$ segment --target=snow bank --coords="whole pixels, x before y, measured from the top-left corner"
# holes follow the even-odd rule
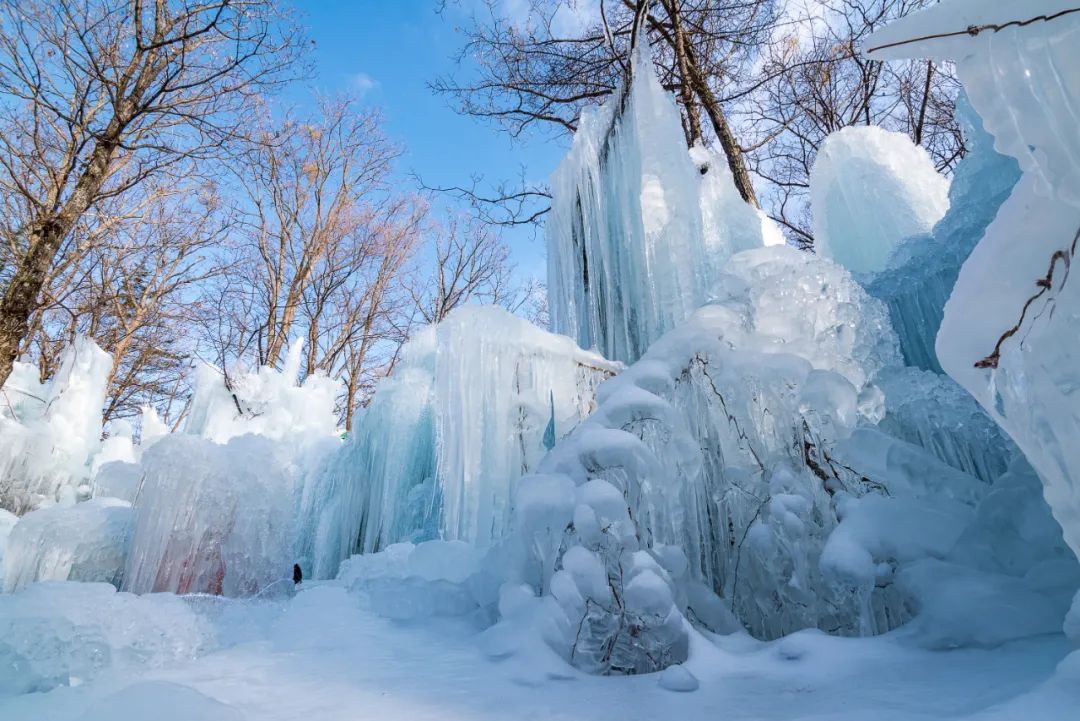
[[[10,531],[4,556],[3,590],[10,593],[36,581],[49,580],[93,581],[110,583],[119,588],[132,531],[132,514],[129,502],[108,498],[99,498],[69,507],[48,507],[31,512],[21,518]]]
[[[111,668],[143,670],[190,660],[212,643],[212,630],[192,612],[182,600],[172,596],[159,595],[138,597],[127,593],[118,593],[113,586],[103,583],[48,582],[32,585],[14,594],[0,595],[0,666],[5,670],[0,676],[0,696],[46,691],[57,686],[76,686]]]
[[[907,238],[930,231],[949,208],[948,181],[936,171],[927,153],[903,134],[872,126],[851,126],[829,135],[818,151],[810,176],[815,248],[818,253],[834,260],[854,273],[867,274],[884,270],[892,253]]]
[[[37,368],[18,362],[0,392],[0,506],[19,514],[40,506],[58,502],[70,504],[90,494],[86,486],[90,473],[89,463],[99,446],[102,429],[101,414],[111,367],[111,358],[86,337],[78,336],[63,354],[59,369],[49,382],[42,384],[37,381]]]
[[[517,479],[537,466],[548,445],[564,435],[592,410],[596,385],[621,367],[576,347],[570,339],[547,333],[497,307],[462,307],[411,341],[394,376],[382,383],[348,443],[334,458],[308,476],[301,504],[302,524],[298,555],[317,577],[333,576],[339,562],[358,549],[369,552],[403,540],[462,540],[485,548],[505,536],[510,528],[512,495]]]

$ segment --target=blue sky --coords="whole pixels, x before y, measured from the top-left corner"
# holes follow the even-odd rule
[[[468,185],[471,175],[478,172],[492,181],[517,177],[523,165],[530,179],[545,180],[565,151],[568,140],[539,137],[514,141],[493,126],[452,112],[447,98],[434,96],[426,86],[429,81],[454,69],[454,59],[464,39],[455,27],[464,19],[460,11],[452,7],[442,15],[436,13],[437,0],[295,0],[311,38],[315,41],[314,56],[318,72],[313,89],[329,94],[349,90],[384,111],[387,133],[405,146],[406,153],[398,165],[404,182],[411,171],[421,176],[428,185]],[[507,237],[521,273],[543,277],[543,241],[529,230],[517,230]],[[305,96],[300,91],[297,103]]]

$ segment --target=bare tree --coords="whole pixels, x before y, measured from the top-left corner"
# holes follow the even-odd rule
[[[522,292],[513,279],[514,266],[510,263],[508,249],[492,226],[467,217],[451,215],[442,227],[434,227],[432,247],[434,257],[427,279],[416,279],[410,291],[420,320],[426,324],[439,323],[454,309],[470,301],[507,306],[517,306],[521,301]]]
[[[870,123],[905,132],[930,152],[940,168],[947,171],[963,153],[962,141],[952,114],[957,85],[948,67],[916,63],[886,65],[861,58],[859,45],[875,28],[926,5],[932,0],[821,0],[803,5],[760,0],[657,0],[644,4],[635,0],[608,0],[591,7],[576,0],[529,0],[524,13],[508,19],[504,4],[488,0],[465,21],[465,42],[457,59],[463,72],[438,78],[431,87],[454,101],[459,112],[491,122],[516,137],[528,132],[568,133],[576,130],[582,109],[609,99],[625,80],[635,15],[645,8],[643,31],[649,40],[660,83],[674,93],[681,110],[687,143],[716,143],[725,154],[739,193],[749,204],[760,205],[787,230],[789,237],[805,246],[812,245],[805,190],[816,149],[828,133],[850,124]],[[519,183],[502,185],[487,192],[475,178],[471,184],[442,188],[472,203],[485,221],[503,225],[542,221],[549,202],[545,188]]]
[[[747,202],[757,205],[756,195],[721,92],[748,69],[757,55],[757,48],[767,40],[773,21],[772,3],[767,0],[740,0],[718,3],[713,0],[666,0],[650,3],[633,0],[613,0],[599,5],[599,14],[583,21],[574,0],[530,0],[528,18],[505,19],[500,2],[486,0],[482,12],[472,14],[466,28],[466,42],[457,61],[463,65],[475,58],[465,79],[452,75],[436,79],[432,89],[455,99],[459,112],[493,121],[515,136],[533,129],[550,128],[565,132],[575,131],[582,108],[602,102],[621,86],[626,75],[637,16],[643,19],[642,31],[648,36],[662,85],[677,92],[683,109],[688,141],[715,140],[724,150],[740,193]],[[709,120],[711,134],[706,137],[700,119],[701,109]]]
[[[2,231],[11,254],[3,269],[5,287],[0,303],[0,383],[6,381],[60,251],[78,222],[100,202],[124,195],[149,179],[162,176],[187,163],[219,157],[226,143],[243,132],[250,98],[291,78],[303,37],[273,0],[5,0],[0,3],[0,193],[7,213]]]
[[[400,150],[381,133],[379,114],[361,110],[349,100],[323,101],[315,118],[302,121],[288,118],[278,123],[267,117],[258,139],[244,155],[244,162],[236,166],[237,179],[244,192],[242,231],[244,248],[248,255],[245,266],[254,294],[236,355],[242,356],[251,348],[259,364],[276,365],[308,297],[309,333],[319,336],[318,324],[328,293],[378,253],[376,235],[371,232],[372,219],[379,215],[379,205],[389,202],[387,192],[391,167]]]
[[[761,62],[761,79],[744,99],[741,116],[753,170],[768,188],[770,212],[799,244],[809,247],[813,242],[808,204],[809,174],[821,144],[829,134],[851,125],[875,125],[904,133],[927,150],[939,170],[948,172],[964,152],[964,143],[954,113],[959,86],[949,65],[936,66],[925,61],[885,63],[864,58],[859,47],[868,35],[894,19],[926,5],[928,0],[819,0],[811,12],[789,18],[789,24],[778,29]]]
[[[31,333],[24,342],[23,353],[37,356],[42,381],[52,375],[61,352],[77,333],[90,336],[113,358],[104,420],[134,415],[143,404],[160,405],[186,388],[186,373],[195,347],[190,329],[205,307],[197,301],[200,285],[223,269],[214,248],[228,231],[228,217],[222,214],[215,187],[204,185],[163,187],[147,182],[131,193],[96,206],[95,231],[108,231],[80,245],[85,252],[68,254],[63,273],[53,275],[30,322]],[[82,240],[81,222],[71,236]]]

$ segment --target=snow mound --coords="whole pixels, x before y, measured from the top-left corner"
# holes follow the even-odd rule
[[[123,713],[133,719],[152,719],[159,721],[244,721],[247,717],[239,710],[215,700],[190,687],[164,681],[147,681],[133,684],[95,703],[80,717],[79,721],[115,721],[118,709],[123,709]]]
[[[11,530],[4,555],[4,592],[11,593],[37,581],[53,580],[90,581],[106,582],[119,587],[132,534],[132,512],[129,502],[110,498],[100,498],[68,507],[48,507],[31,512],[21,518]]]
[[[810,179],[815,248],[819,254],[834,260],[854,273],[869,274],[884,270],[892,253],[906,238],[931,231],[949,207],[947,179],[937,173],[926,151],[915,145],[906,135],[871,126],[852,126],[829,135],[817,153]]]

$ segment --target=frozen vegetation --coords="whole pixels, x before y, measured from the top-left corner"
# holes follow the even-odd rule
[[[294,344],[281,369],[200,370],[187,426],[173,433],[147,408],[140,430],[99,421],[109,358],[79,338],[49,384],[21,364],[4,389],[0,444],[0,719],[113,719],[118,708],[137,719],[543,718],[922,719],[1066,719],[1080,704],[1080,563],[1080,418],[1074,396],[1080,291],[1068,280],[1080,226],[1079,74],[1080,15],[974,34],[964,28],[1013,18],[1015,6],[978,0],[948,0],[877,33],[870,48],[926,34],[952,36],[872,51],[876,57],[925,56],[956,61],[967,99],[959,101],[970,149],[949,183],[910,140],[876,128],[846,128],[825,142],[811,176],[817,253],[787,247],[774,223],[741,199],[718,150],[698,146],[686,151],[677,106],[655,77],[647,42],[638,46],[627,86],[583,117],[569,153],[552,177],[553,205],[546,229],[553,333],[493,307],[465,306],[413,336],[344,441],[337,426],[335,383],[317,374],[298,384],[301,348]],[[1053,14],[1066,3],[1032,0],[1024,12]],[[294,587],[294,562],[307,579]]]

